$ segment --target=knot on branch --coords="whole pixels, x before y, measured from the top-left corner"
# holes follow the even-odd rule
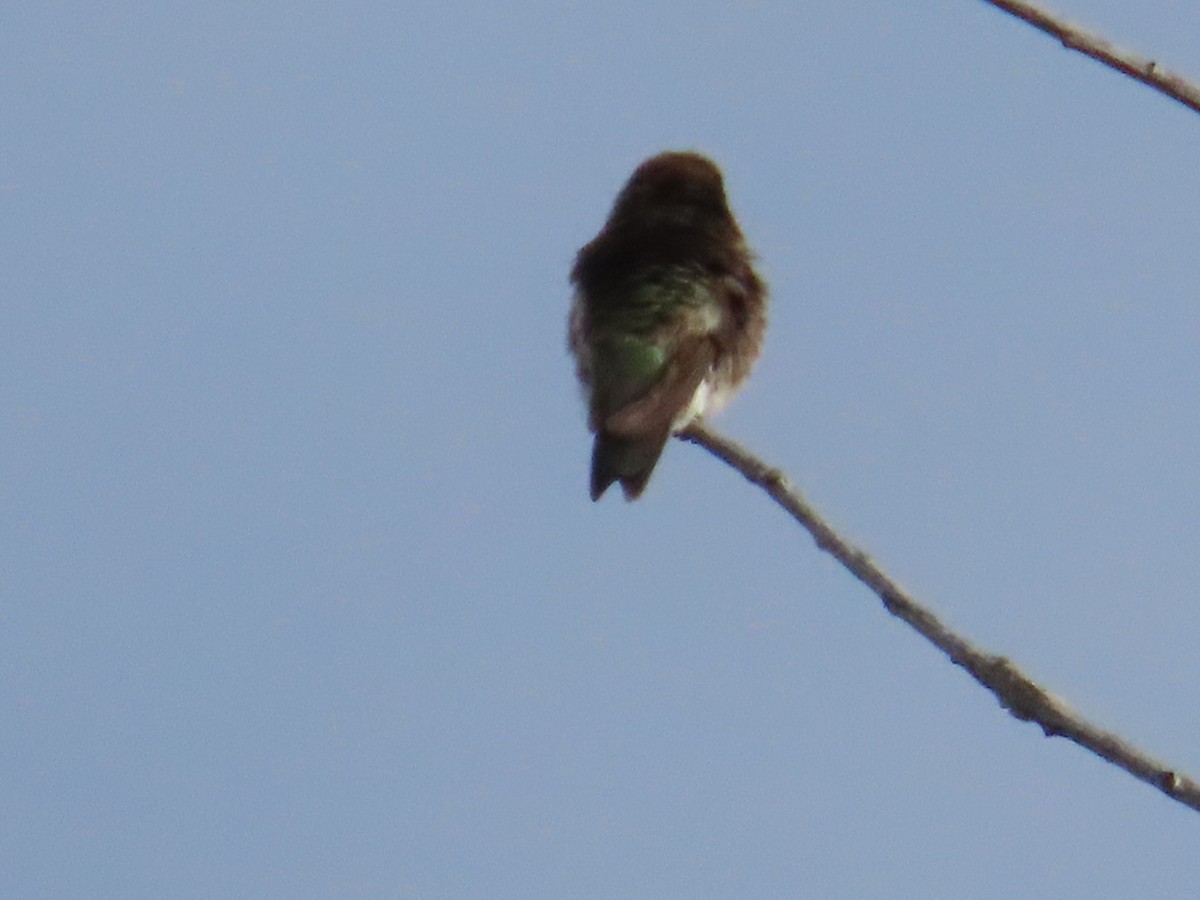
[[[997,655],[988,655],[981,658],[964,661],[964,665],[977,679],[994,693],[1003,707],[1015,717],[1023,721],[1037,721],[1047,736],[1062,734],[1057,724],[1062,717],[1056,700],[1050,693],[1023,674],[1008,658]]]
[[[766,488],[774,490],[787,491],[791,491],[791,485],[789,480],[782,470],[772,467],[764,467],[756,470],[754,481]]]

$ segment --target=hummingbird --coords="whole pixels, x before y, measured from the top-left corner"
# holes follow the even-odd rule
[[[594,433],[590,489],[592,501],[598,500],[612,483],[619,482],[627,501],[640,497],[669,438],[697,418],[720,408],[748,375],[759,354],[766,324],[767,287],[753,268],[754,258],[728,205],[721,171],[710,159],[693,152],[663,152],[642,162],[621,190],[601,231],[578,252],[570,277],[575,289],[569,316],[568,342],[587,401],[589,429]]]

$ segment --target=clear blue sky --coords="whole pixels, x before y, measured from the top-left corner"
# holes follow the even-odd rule
[[[9,4],[0,36],[0,211],[0,755],[0,896],[7,898],[836,898],[1185,897],[1200,883],[1200,817],[1080,750],[1019,722],[893,618],[762,496],[702,451],[674,442],[641,502],[587,500],[588,436],[564,341],[568,267],[637,161],[664,148],[700,148],[724,166],[731,199],[773,289],[770,334],[758,371],[718,425],[786,470],[820,509],[954,626],[1015,661],[1089,715],[1192,774],[1200,774],[1200,264],[1200,118],[979,2],[406,3]],[[1200,7],[1189,1],[1063,0],[1060,11],[1199,79]]]

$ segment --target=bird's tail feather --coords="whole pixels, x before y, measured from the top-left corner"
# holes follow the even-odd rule
[[[601,432],[596,437],[593,449],[591,481],[591,499],[597,501],[613,482],[620,481],[626,500],[633,500],[641,495],[664,448],[669,432],[653,438],[624,438]]]

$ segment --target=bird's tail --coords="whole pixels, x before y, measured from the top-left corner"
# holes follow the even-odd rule
[[[669,432],[658,437],[650,438],[625,438],[602,432],[596,436],[593,449],[591,480],[591,499],[597,501],[614,481],[620,481],[626,500],[636,500],[643,491],[664,448]]]

